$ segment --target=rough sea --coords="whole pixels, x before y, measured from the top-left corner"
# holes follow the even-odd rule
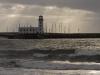
[[[100,75],[100,64],[98,59],[99,59],[99,55],[100,55],[100,39],[4,39],[4,38],[2,38],[0,39],[0,75]],[[60,53],[57,55],[57,53],[54,53],[54,57],[53,54],[50,54],[50,53],[42,53],[40,52],[39,53],[37,52],[30,55],[31,54],[27,55],[27,53],[22,55],[22,53],[24,53],[25,51],[27,52],[31,50],[43,50],[43,51],[46,51],[47,50],[57,51],[57,50],[75,50],[75,52],[71,54],[68,54]],[[78,60],[77,56],[86,56],[85,58],[84,57],[80,59],[80,61]],[[15,56],[17,55],[20,54],[20,51],[21,51],[21,56],[18,57],[18,56]],[[95,56],[98,55],[98,57],[97,58],[94,58]],[[76,57],[76,58],[74,58],[74,61],[72,61],[73,60],[72,57]],[[71,57],[71,60],[69,58],[66,57]],[[88,59],[85,60],[86,57],[87,57]],[[15,55],[13,53],[16,53]],[[83,58],[84,58],[84,61],[83,61]],[[94,59],[97,59],[96,61]],[[12,51],[11,53],[10,51]],[[63,61],[62,59],[64,59]],[[75,61],[77,59],[77,61]],[[16,52],[13,51],[16,51]]]

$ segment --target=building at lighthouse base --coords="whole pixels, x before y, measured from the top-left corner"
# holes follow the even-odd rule
[[[39,33],[44,33],[43,26],[43,16],[39,16],[38,25],[38,27],[26,26],[23,27],[19,25],[18,32],[21,33],[28,33],[26,34],[34,33],[38,34]]]

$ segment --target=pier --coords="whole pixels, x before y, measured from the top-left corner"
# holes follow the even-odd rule
[[[67,34],[63,33],[41,33],[43,34],[37,33],[39,34],[35,33],[25,33],[11,32],[1,32],[0,35],[0,37],[2,37],[10,39],[55,39],[66,38],[70,38],[68,39],[72,38],[76,38],[74,39],[81,38],[100,38],[100,33],[68,33],[70,34],[66,33]]]
[[[52,24],[51,28],[50,26],[49,28],[48,25],[44,24],[44,20],[43,16],[39,16],[38,21],[38,26],[36,27],[30,26],[32,25],[22,26],[20,23],[17,29],[18,31],[13,32],[12,30],[12,32],[8,32],[8,29],[7,32],[0,32],[0,37],[2,37],[10,39],[53,39],[68,38],[100,38],[100,33],[80,33],[80,31],[79,26],[76,31],[78,32],[73,33],[72,34],[71,29],[69,25],[68,26],[66,29],[66,25],[64,28],[62,24],[56,25],[57,24]]]

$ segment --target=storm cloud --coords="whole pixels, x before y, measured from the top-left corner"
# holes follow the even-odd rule
[[[47,24],[49,28],[52,24],[58,24],[56,25],[63,24],[63,29],[66,25],[66,33],[68,30],[68,25],[70,25],[70,29],[72,33],[77,31],[78,27],[80,30],[80,32],[100,32],[99,27],[100,29],[99,23],[100,25],[100,8],[99,10],[100,4],[100,0],[0,0],[0,31],[6,31],[8,27],[9,31],[10,30],[16,29],[16,25],[20,24],[19,23],[23,25],[30,25],[37,26],[37,19],[39,15],[43,15],[45,20],[45,24]]]
[[[31,5],[36,5],[49,6],[53,6],[62,7],[66,7],[78,9],[81,9],[95,11],[100,11],[99,6],[100,8],[100,0],[0,0],[0,2],[5,3],[9,3],[20,4],[24,4],[28,5],[26,4]]]

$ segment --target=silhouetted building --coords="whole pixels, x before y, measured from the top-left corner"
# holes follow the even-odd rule
[[[39,28],[39,33],[43,33],[44,32],[43,25],[43,16],[39,16],[39,21],[38,19],[39,24],[38,22]]]
[[[26,26],[23,27],[19,26],[18,32],[21,33],[44,33],[43,24],[43,16],[39,16],[38,23],[38,27],[30,27],[32,26],[28,27],[29,26],[25,27]]]

